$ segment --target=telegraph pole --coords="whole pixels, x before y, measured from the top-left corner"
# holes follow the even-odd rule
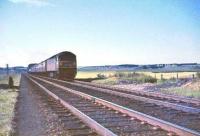
[[[7,77],[9,74],[9,66],[10,65],[6,64],[6,69]]]

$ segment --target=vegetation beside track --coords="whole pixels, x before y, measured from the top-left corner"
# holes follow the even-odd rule
[[[89,78],[91,82],[97,83],[110,85],[129,84],[140,84],[141,86],[145,83],[153,83],[156,89],[157,85],[160,87],[161,86],[160,90],[162,93],[173,94],[190,97],[199,98],[200,98],[200,73],[194,72],[180,72],[162,73],[142,72],[137,72],[123,71],[119,72],[113,71],[88,71],[90,72],[79,71],[77,75],[77,77],[83,80]],[[173,83],[173,86],[168,85]],[[165,86],[163,89],[162,85]],[[178,85],[176,87],[175,83],[176,84]],[[181,85],[178,84],[182,83],[181,84]],[[165,87],[167,86],[169,86],[169,87]],[[94,79],[93,81],[91,80]]]
[[[87,78],[97,78],[99,74],[100,75],[103,75],[107,77],[111,77],[116,74],[118,73],[122,73],[126,74],[133,73],[143,74],[149,76],[151,76],[158,79],[158,80],[161,79],[161,74],[164,80],[165,79],[177,78],[177,74],[178,74],[178,78],[192,78],[194,74],[195,78],[197,76],[196,72],[156,72],[158,73],[150,72],[140,72],[124,71],[78,71],[76,78],[82,79]]]
[[[8,89],[8,76],[2,75],[0,75],[0,136],[5,136],[9,135],[12,130],[12,120],[14,116],[14,109],[16,101],[18,94],[18,90],[20,82],[21,75],[10,75],[13,77],[14,83],[14,88],[10,89],[9,87]]]
[[[200,90],[195,90],[183,88],[171,88],[173,89],[162,90],[161,92],[169,94],[173,94],[183,96],[191,97],[192,98],[196,98],[200,99]]]
[[[144,83],[156,83],[157,81],[157,79],[153,78],[153,77],[142,74],[133,73],[129,74],[131,73],[126,74],[122,73],[117,73],[117,74],[111,77],[106,78],[102,80],[96,80],[92,82],[98,83],[111,85],[124,84],[131,84],[135,83],[139,84]]]
[[[144,72],[140,72],[122,71],[79,71],[77,74],[76,78],[82,80],[86,79],[84,80],[91,79],[87,81],[92,81],[93,78],[95,80],[92,82],[106,84],[111,85],[118,84],[122,84],[143,83],[162,83],[166,81],[167,80],[172,81],[177,79],[178,78],[193,78],[197,77],[197,76],[196,72],[180,72],[160,73]],[[101,80],[98,80],[99,79]]]
[[[191,97],[200,99],[200,78],[196,78],[198,79],[193,80],[190,82],[180,87],[172,88],[169,89],[165,89],[161,90],[161,92],[169,94],[173,94],[183,96]]]

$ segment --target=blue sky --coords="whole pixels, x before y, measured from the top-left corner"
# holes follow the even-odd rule
[[[0,67],[5,66],[6,62],[12,66],[21,65],[25,66],[33,62],[39,62],[61,51],[67,50],[73,52],[77,55],[78,66],[118,64],[143,64],[166,63],[179,63],[196,62],[200,63],[200,0],[0,0]]]

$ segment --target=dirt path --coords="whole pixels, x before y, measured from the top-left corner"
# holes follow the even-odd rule
[[[53,114],[50,108],[49,110],[47,105],[45,108],[45,103],[41,100],[41,96],[37,95],[37,90],[34,90],[34,88],[32,84],[30,84],[26,78],[27,77],[22,76],[21,81],[19,98],[18,105],[16,111],[17,115],[16,116],[16,125],[15,130],[16,128],[16,134],[14,135],[25,136],[38,136],[55,135],[59,135],[61,130],[58,129],[62,129],[56,120],[57,119]]]

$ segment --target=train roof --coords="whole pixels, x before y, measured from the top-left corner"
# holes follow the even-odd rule
[[[38,64],[36,63],[32,63],[27,66],[29,67],[31,67]]]
[[[47,59],[46,59],[43,61],[39,63],[38,63],[29,64],[28,67],[30,65],[31,68],[32,66],[37,65],[44,62],[49,59],[54,58],[56,56],[58,56],[66,54],[70,54],[76,56],[74,53],[68,51],[65,51],[58,53]]]
[[[75,56],[75,54],[71,52],[67,51],[64,51],[59,53],[55,55],[54,55],[51,57],[45,60],[45,61],[56,56],[58,56],[66,54],[71,54]]]

